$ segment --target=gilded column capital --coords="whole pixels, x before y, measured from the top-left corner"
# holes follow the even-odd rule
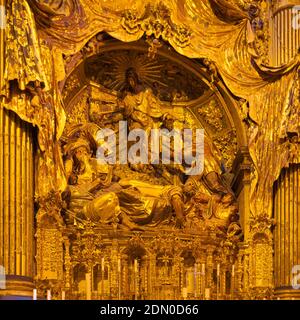
[[[275,221],[272,217],[271,219],[267,214],[262,214],[250,220],[250,241],[256,243],[263,241],[263,242],[268,241],[271,245],[272,243],[273,236],[271,230],[274,225],[275,225]]]
[[[61,216],[61,210],[63,207],[63,202],[61,198],[60,193],[52,191],[45,196],[37,198],[37,201],[39,205],[39,209],[36,218],[38,227],[42,226],[43,222],[46,221],[45,218],[54,218],[56,222],[58,227],[61,228],[64,226],[64,222]]]

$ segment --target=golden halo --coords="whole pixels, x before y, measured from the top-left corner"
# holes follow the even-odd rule
[[[127,55],[121,55],[113,58],[109,63],[112,63],[113,67],[111,71],[105,71],[104,74],[108,76],[114,76],[115,80],[111,84],[111,89],[116,90],[120,90],[125,87],[126,83],[126,74],[127,70],[131,68],[135,70],[141,82],[151,87],[155,81],[156,82],[164,86],[168,86],[166,84],[160,81],[161,76],[160,71],[163,66],[162,64],[158,64],[156,60],[151,60],[145,55],[138,54],[137,52],[131,52]]]

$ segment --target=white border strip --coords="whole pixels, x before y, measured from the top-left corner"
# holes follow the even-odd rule
[[[6,27],[6,13],[5,6],[1,5],[0,8],[0,29],[5,29]]]

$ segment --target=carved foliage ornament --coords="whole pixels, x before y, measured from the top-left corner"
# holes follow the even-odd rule
[[[269,218],[266,214],[263,214],[258,216],[254,219],[253,218],[250,225],[251,229],[250,228],[251,232],[252,238],[254,242],[263,242],[260,240],[267,239],[272,240],[272,236],[271,229],[274,225],[275,222],[274,219]],[[262,236],[260,238],[259,234],[260,235]]]
[[[169,9],[161,3],[158,6],[153,8],[149,5],[147,6],[143,16],[138,16],[138,13],[134,10],[126,10],[123,14],[121,22],[122,27],[130,34],[135,34],[139,32],[144,32],[148,36],[154,35],[154,37],[158,39],[158,38],[162,37],[162,39],[167,41],[171,40],[177,45],[182,48],[186,47],[190,44],[191,40],[191,34],[190,30],[183,25],[175,25],[171,20],[170,13]]]

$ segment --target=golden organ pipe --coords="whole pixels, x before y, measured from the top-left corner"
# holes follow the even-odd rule
[[[287,241],[288,241],[287,236],[287,232],[286,228],[288,225],[287,226],[287,221],[288,217],[287,216],[289,212],[288,211],[289,207],[288,209],[287,193],[287,189],[288,185],[287,180],[287,171],[285,170],[284,176],[284,180],[283,199],[283,221],[282,219],[283,224],[283,228],[284,238],[283,237],[284,243],[284,254],[285,252],[285,255],[288,250]],[[286,275],[286,271],[288,268],[288,263],[286,258],[283,262],[284,278],[283,280],[285,284],[288,280]]]
[[[4,223],[3,221],[4,227],[4,235],[5,233],[4,242],[4,265],[6,269],[6,272],[10,272],[9,259],[9,181],[9,126],[9,120],[8,111],[4,110]]]
[[[275,190],[274,193],[274,212],[277,212],[278,210],[278,190]],[[278,260],[276,256],[274,259],[274,264],[276,269],[278,270]],[[276,249],[278,253],[278,242],[276,242],[275,245],[276,246],[275,251]],[[278,234],[278,230],[274,231],[276,232],[275,236],[276,238]]]
[[[14,112],[0,108],[0,151],[2,155],[0,162],[0,172],[1,176],[0,185],[0,236],[1,244],[0,251],[1,263],[6,269],[7,274],[28,276],[32,275],[33,265],[32,266],[33,248],[33,176],[34,172],[33,167],[33,151],[31,126],[23,122]]]
[[[30,227],[30,214],[31,216],[30,207],[30,192],[29,194],[30,186],[30,158],[29,151],[30,153],[29,144],[29,139],[28,128],[26,125],[26,157],[27,155],[26,164],[26,220],[25,224],[26,230],[26,238],[29,238],[31,225]],[[26,241],[26,261],[27,268],[26,273],[30,275],[30,254],[29,256],[30,248],[30,241]]]
[[[289,61],[291,54],[290,49],[289,51],[289,46],[291,29],[289,29],[286,33],[286,31],[284,32],[285,38],[285,43],[286,47],[284,51],[285,53],[285,61]],[[284,22],[286,26],[287,24],[288,23],[289,23],[288,17],[289,13],[290,10],[285,10],[284,13]]]
[[[284,244],[284,236],[285,238],[284,231],[284,223],[283,225],[284,219],[284,173],[283,171],[283,175],[281,178],[280,201],[281,201],[280,206],[280,239],[277,240],[281,243],[280,253],[284,252],[285,247]],[[280,257],[280,271],[281,275],[280,280],[280,285],[284,283],[284,259],[283,261],[281,254]]]
[[[33,239],[34,235],[34,200],[33,196],[34,190],[34,159],[33,140],[31,127],[27,124],[28,131],[29,147],[30,145],[29,151],[29,155],[30,159],[29,164],[30,169],[29,174],[29,190],[28,190],[30,195],[29,202],[29,209],[30,207],[29,218],[30,221],[29,226],[29,239]],[[33,241],[29,241],[29,255],[30,275],[33,275],[33,259],[34,255],[33,248]]]
[[[294,171],[295,171],[293,167],[292,166],[290,170],[289,183],[289,188],[290,198],[289,196],[290,202],[289,201],[290,206],[289,225],[289,242],[288,240],[289,248],[289,267],[293,265],[293,246],[294,230],[293,226],[294,206]],[[289,277],[288,281],[291,283],[292,278],[291,277],[291,269],[289,273],[288,272]]]
[[[300,258],[300,255],[298,251],[298,245],[300,237],[300,229],[298,223],[300,223],[299,218],[299,200],[300,202],[299,195],[299,191],[300,185],[299,181],[300,177],[300,171],[298,165],[297,168],[297,175],[296,179],[297,187],[296,185],[297,191],[297,199],[296,222],[295,220],[296,228],[296,237],[295,241],[296,245],[296,262],[298,262]]]
[[[16,186],[16,273],[17,275],[21,275],[21,239],[21,222],[20,224],[21,218],[21,185],[20,181],[21,175],[21,160],[22,162],[21,155],[21,123],[19,117],[16,117],[16,182],[15,180]]]
[[[286,241],[285,243],[286,247],[287,257],[285,267],[285,274],[286,278],[285,279],[286,283],[290,283],[290,278],[288,270],[289,270],[290,266],[290,234],[291,230],[290,229],[290,224],[291,206],[291,202],[290,183],[291,171],[287,169],[286,176],[286,188],[285,186],[286,193],[286,197],[287,209],[289,210],[285,210],[285,215],[286,219],[285,221],[286,229],[285,227]]]
[[[5,153],[4,147],[5,143],[4,130],[4,118],[5,116],[3,108],[0,101],[0,180],[0,237],[0,264],[5,266],[5,245],[4,240],[5,242],[4,218],[4,209],[5,205],[4,200],[5,202],[4,189],[4,151]],[[0,27],[0,88],[2,88],[4,84],[3,74],[4,70],[4,60],[5,38],[5,29]],[[6,3],[6,0],[0,0],[0,5],[5,7]]]
[[[293,30],[292,27],[289,33],[288,40],[289,46],[288,44],[289,59],[292,59],[293,53],[294,52],[293,49]],[[290,9],[287,13],[287,21],[292,21],[292,15]]]
[[[16,185],[15,183],[16,179],[15,172],[15,160],[16,162],[15,155],[15,113],[10,112],[9,116],[10,120],[10,136],[9,151],[10,151],[9,155],[10,165],[9,163],[10,171],[10,178],[9,185],[10,189],[9,206],[9,227],[10,231],[9,242],[10,269],[10,274],[15,274],[15,249],[16,251],[15,244],[15,235],[16,237],[15,230],[16,225],[15,214],[15,189]]]
[[[293,236],[292,243],[293,247],[292,254],[292,265],[295,265],[297,261],[297,242],[295,241],[297,237],[297,172],[298,172],[297,168],[294,168],[293,173],[293,215],[292,224]]]
[[[22,171],[21,179],[22,189],[22,204],[21,221],[21,225],[22,237],[21,241],[22,253],[22,275],[26,275],[26,256],[25,254],[26,250],[25,245],[26,247],[26,234],[25,236],[26,228],[25,222],[26,210],[26,148],[26,131],[23,125],[22,132],[22,139],[21,143],[22,149],[22,161],[21,165]]]
[[[3,133],[3,118],[4,114],[3,112],[3,108],[0,104],[0,156],[0,206],[0,264],[4,266],[4,245],[3,247],[4,239],[4,218],[3,213],[4,215],[3,190],[4,192],[3,186],[3,182],[4,182],[3,178],[4,174],[3,169],[3,156],[4,152],[3,147],[4,138]]]
[[[273,34],[272,38],[273,40],[272,49],[273,47],[273,58],[272,56],[273,65],[282,65],[291,61],[297,53],[299,45],[300,31],[299,29],[294,29],[292,22],[295,17],[293,13],[293,6],[289,6],[281,9],[274,14],[272,21],[272,25],[271,29]]]
[[[274,218],[277,223],[275,227],[275,235],[274,239],[275,243],[275,288],[280,291],[285,290],[285,295],[293,295],[294,289],[290,292],[288,291],[292,284],[292,279],[294,275],[292,273],[292,268],[296,265],[300,265],[298,248],[299,246],[299,228],[298,224],[299,220],[299,199],[300,189],[299,177],[300,173],[300,165],[292,164],[288,168],[283,170],[278,180],[275,185],[274,212]]]

